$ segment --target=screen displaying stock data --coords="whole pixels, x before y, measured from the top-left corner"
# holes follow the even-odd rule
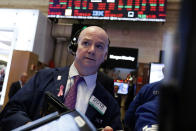
[[[84,19],[93,19],[112,20],[116,20],[137,21],[148,21],[165,22],[166,20],[166,1],[168,0],[49,0],[49,4],[48,17],[51,18],[63,18]]]

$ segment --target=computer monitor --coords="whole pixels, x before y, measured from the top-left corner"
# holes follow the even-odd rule
[[[109,47],[108,56],[107,60],[104,62],[106,67],[113,68],[123,68],[132,69],[136,69],[138,64],[138,49],[136,48],[130,48],[114,47]]]
[[[128,86],[129,88],[128,83],[122,82],[114,82],[114,86],[116,86],[116,84],[119,88],[117,92],[119,94],[123,94],[124,95],[128,94]]]

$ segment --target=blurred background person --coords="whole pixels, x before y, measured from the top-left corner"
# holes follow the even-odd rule
[[[129,85],[128,92],[125,102],[125,111],[128,109],[129,105],[132,101],[135,95],[136,89],[136,85],[137,77],[136,79],[137,75],[136,77],[136,72],[130,72],[127,76],[126,80],[128,81]]]
[[[120,108],[121,106],[121,95],[117,93],[119,88],[119,86],[115,85],[114,86],[114,97],[118,103],[119,105]]]
[[[1,69],[0,74],[0,92],[2,89],[3,83],[5,75],[5,73],[4,69]]]
[[[28,76],[26,72],[23,72],[20,77],[20,80],[17,81],[12,83],[10,88],[9,95],[9,99],[16,94],[16,92],[22,88],[27,81],[28,80]]]

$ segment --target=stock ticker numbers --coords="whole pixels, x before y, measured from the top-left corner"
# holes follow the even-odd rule
[[[50,0],[49,3],[48,17],[53,18],[66,18],[87,19],[96,19],[115,20],[122,20],[143,21],[150,21],[165,22],[166,16],[166,0]]]

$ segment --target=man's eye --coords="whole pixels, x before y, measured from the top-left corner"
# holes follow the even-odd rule
[[[89,44],[89,42],[84,42],[82,43],[84,46],[88,46]]]
[[[100,49],[104,49],[104,46],[102,45],[96,45],[96,47]]]

